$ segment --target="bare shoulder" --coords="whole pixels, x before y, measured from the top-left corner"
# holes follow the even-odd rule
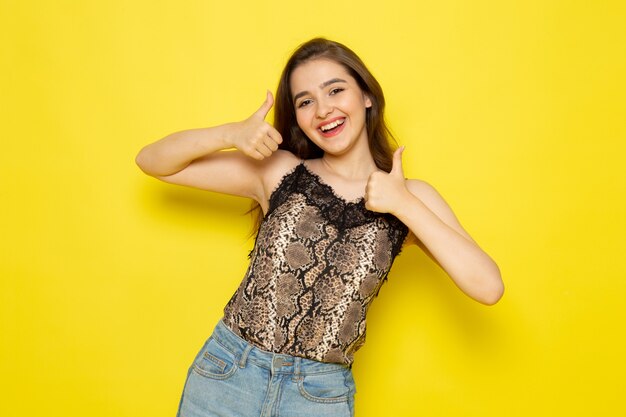
[[[467,238],[473,240],[464,229],[450,206],[436,188],[426,181],[419,179],[408,179],[406,182],[407,189],[425,205],[430,210],[445,223]]]
[[[407,179],[406,184],[407,188],[413,195],[417,197],[433,211],[437,214],[441,211],[451,211],[451,210],[444,198],[437,190],[435,187],[426,181],[421,179]]]
[[[289,151],[283,150],[277,150],[270,157],[263,161],[263,166],[261,170],[261,174],[265,183],[270,187],[275,183],[276,183],[289,171],[302,161]]]
[[[280,171],[285,168],[290,166],[293,167],[298,164],[301,160],[297,157],[291,152],[286,150],[279,149],[272,154],[267,160],[265,170],[269,173],[276,170]]]
[[[406,179],[406,185],[410,192],[418,197],[427,197],[434,194],[439,195],[436,189],[429,183],[424,180],[420,179]]]
[[[271,193],[274,191],[286,174],[293,170],[301,161],[299,158],[289,151],[283,150],[277,150],[270,157],[263,161],[263,165],[260,172],[262,177],[264,196],[258,200],[264,210],[267,208]]]
[[[432,200],[437,198],[432,196],[439,194],[434,187],[424,180],[418,179],[407,179],[405,183],[408,190],[430,208],[433,205]],[[416,245],[423,247],[418,238],[410,231],[405,240],[404,245]],[[431,200],[431,203],[427,202]]]
[[[454,216],[451,209],[441,194],[429,183],[424,180],[418,179],[407,179],[406,182],[407,189],[415,196],[421,200],[427,207],[440,217],[445,216],[447,217],[451,215]]]

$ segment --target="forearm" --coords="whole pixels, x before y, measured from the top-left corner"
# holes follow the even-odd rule
[[[186,167],[194,160],[217,151],[234,147],[230,135],[230,123],[213,127],[186,130],[173,133],[143,148],[136,157],[136,163],[146,174],[154,176],[164,176],[171,175],[180,171]]]
[[[404,223],[405,223],[462,291],[476,300],[485,304],[493,304],[502,296],[503,288],[499,268],[491,258],[474,242],[446,224],[417,197],[407,192],[402,205],[394,214]]]

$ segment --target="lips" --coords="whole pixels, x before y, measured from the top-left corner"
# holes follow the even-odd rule
[[[345,125],[345,117],[337,117],[327,121],[326,121],[318,126],[318,131],[325,137],[331,137],[336,135],[342,131]]]
[[[336,117],[334,118],[324,122],[319,125],[318,124],[318,129],[325,130],[330,130],[326,128],[328,127],[335,127],[332,125],[336,125],[341,124],[345,121],[345,117]]]

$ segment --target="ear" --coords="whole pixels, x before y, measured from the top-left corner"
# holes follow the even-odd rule
[[[372,106],[372,102],[369,96],[370,95],[368,95],[364,93],[364,99],[365,107],[367,108],[371,108]]]

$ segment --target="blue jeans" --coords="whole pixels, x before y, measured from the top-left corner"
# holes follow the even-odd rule
[[[356,388],[350,367],[341,364],[325,363],[304,358],[264,351],[246,341],[234,333],[220,319],[189,369],[178,411],[177,417],[207,417],[212,416],[237,417],[354,417],[354,398]]]

